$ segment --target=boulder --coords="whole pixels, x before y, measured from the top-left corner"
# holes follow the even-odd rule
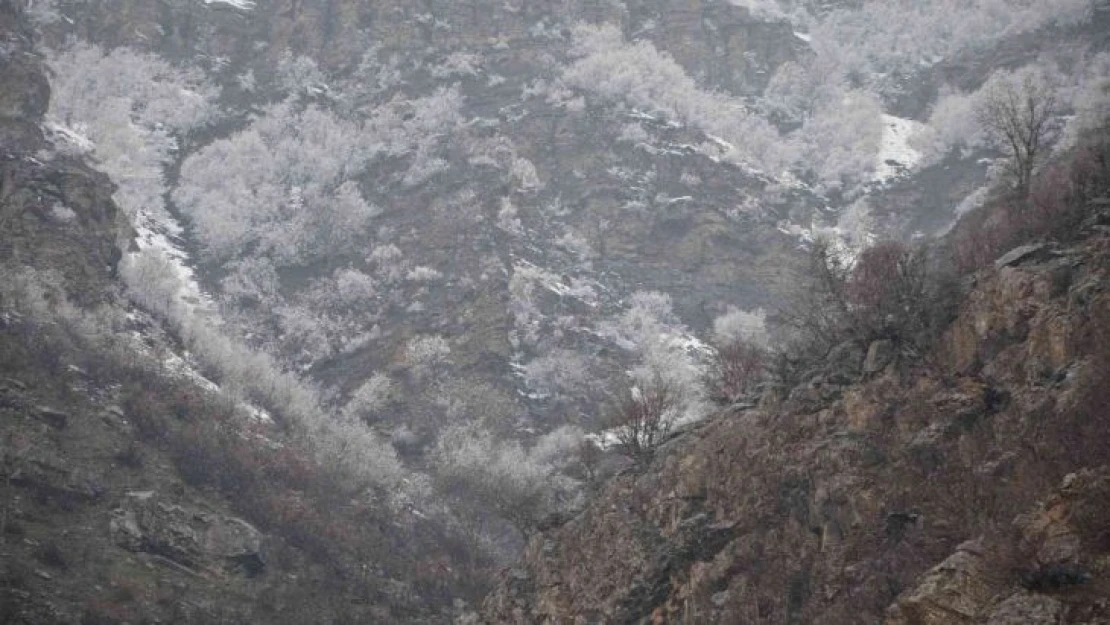
[[[1035,243],[1020,246],[1011,250],[1000,257],[994,263],[996,269],[1001,269],[1005,267],[1018,265],[1026,261],[1038,259],[1052,254],[1052,251],[1043,243]]]
[[[262,534],[245,520],[210,513],[190,507],[168,502],[152,491],[129,492],[119,507],[113,511],[109,527],[113,539],[117,545],[130,551],[154,554],[195,571],[236,571],[252,576],[263,572]]]
[[[957,625],[978,623],[982,606],[989,604],[996,591],[986,580],[986,568],[981,541],[970,541],[959,546],[954,554],[926,573],[914,590],[900,598],[888,615],[884,625]]]
[[[1061,622],[1064,612],[1064,606],[1060,601],[1045,595],[1026,592],[1022,592],[1013,595],[1001,602],[990,616],[987,625],[1055,625]]]
[[[868,350],[863,366],[864,373],[873,374],[881,371],[894,361],[895,355],[895,347],[893,342],[889,340],[879,340],[871,343]]]
[[[34,412],[34,416],[55,429],[64,429],[68,426],[69,416],[67,413],[48,406],[37,406]]]

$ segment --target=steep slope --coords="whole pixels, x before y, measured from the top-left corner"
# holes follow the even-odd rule
[[[312,439],[292,426],[281,427],[204,378],[175,336],[125,298],[117,274],[121,245],[129,246],[135,235],[112,198],[114,187],[107,177],[59,148],[71,139],[43,134],[43,117],[50,94],[43,66],[18,3],[0,2],[0,83],[4,84],[0,117],[0,227],[0,447],[0,622],[29,624],[155,622],[195,623],[448,622],[457,602],[482,592],[481,581],[455,574],[453,554],[471,557],[442,522],[415,514],[376,488],[320,460]],[[471,559],[472,571],[488,565]]]
[[[957,317],[930,359],[900,365],[873,358],[841,364],[793,391],[783,403],[718,416],[665,444],[651,466],[615,477],[582,514],[561,527],[531,539],[522,564],[506,572],[484,608],[490,623],[636,622],[721,623],[1019,623],[1101,622],[1106,616],[1105,473],[1090,473],[1108,461],[1107,356],[1110,352],[1110,238],[1105,229],[1106,215],[1096,210],[1077,245],[1023,249],[977,275]],[[1062,480],[1062,495],[1044,501]],[[863,371],[863,381],[842,385]],[[930,573],[925,570],[956,552]]]

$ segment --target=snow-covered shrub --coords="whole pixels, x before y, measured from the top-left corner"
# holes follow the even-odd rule
[[[719,344],[726,344],[738,341],[745,341],[756,345],[765,347],[769,346],[769,336],[766,326],[766,312],[761,308],[750,312],[741,310],[735,307],[729,307],[729,311],[714,320],[713,329],[714,341]]]
[[[547,516],[567,509],[575,504],[580,492],[580,484],[558,473],[563,439],[572,437],[561,434],[538,449],[539,453],[529,453],[519,442],[498,440],[489,432],[473,426],[456,426],[443,431],[432,454],[434,472],[443,489],[482,504],[511,522],[523,534],[527,535],[533,532],[539,522]]]
[[[871,94],[860,91],[852,91],[837,100],[817,109],[798,132],[801,142],[808,146],[810,158],[806,165],[816,173],[823,182],[835,187],[843,182],[851,183],[865,180],[874,170],[882,139],[882,104]]]
[[[425,283],[438,282],[444,277],[440,272],[432,268],[423,266],[419,266],[410,270],[405,278],[409,281]]]
[[[213,120],[217,113],[215,102],[217,91],[199,72],[180,69],[154,55],[120,47],[107,53],[95,45],[77,42],[51,53],[47,59],[52,71],[50,107],[47,120],[71,137],[87,140],[101,169],[118,185],[115,200],[132,220],[141,210],[158,216],[162,211],[165,185],[163,169],[169,162],[177,148],[177,138]]]
[[[982,130],[975,116],[975,99],[973,94],[967,94],[947,88],[943,90],[931,110],[927,129],[923,132],[911,139],[911,145],[922,152],[925,162],[935,162],[955,149],[971,149],[981,146],[984,139]]]
[[[121,276],[127,286],[129,298],[140,306],[161,317],[179,322],[183,318],[184,310],[179,299],[183,286],[177,270],[168,258],[157,249],[148,248],[137,253],[125,255],[120,264]]]
[[[396,386],[387,374],[378,372],[361,385],[354,393],[343,409],[344,416],[350,419],[359,419],[366,420],[373,417],[376,413],[389,404],[395,397],[397,390]]]
[[[785,20],[787,17],[782,8],[776,0],[727,0],[730,4],[747,9],[754,18],[763,20],[772,21]]]
[[[326,85],[326,78],[313,59],[305,56],[295,56],[287,50],[278,61],[276,69],[276,78],[282,90],[287,93],[292,94],[315,91],[324,89]]]
[[[575,351],[563,349],[555,349],[536,358],[524,365],[523,370],[524,381],[528,388],[539,395],[560,398],[571,398],[588,394],[594,383],[594,376],[591,370],[591,363],[586,357]]]
[[[777,173],[787,163],[793,160],[792,152],[772,125],[750,112],[743,101],[720,93],[703,90],[696,83],[671,56],[658,50],[648,41],[626,42],[618,28],[611,25],[595,26],[580,24],[574,28],[573,63],[565,70],[562,79],[566,84],[606,100],[624,101],[653,115],[699,128],[707,133],[719,136],[733,145],[736,151],[728,157],[757,168]]]
[[[365,201],[349,174],[359,171],[378,149],[360,127],[314,106],[301,109],[289,101],[270,106],[251,126],[225,139],[217,140],[189,157],[182,166],[179,185],[173,199],[192,222],[208,256],[226,262],[235,258],[246,248],[293,265],[326,254],[335,255],[359,243],[365,228],[379,210]]]
[[[442,62],[436,65],[430,70],[433,77],[441,80],[461,76],[475,76],[479,74],[481,70],[481,62],[479,57],[475,54],[459,51],[448,55]]]
[[[415,337],[408,342],[405,353],[407,363],[418,377],[436,373],[448,360],[451,350],[448,342],[444,337],[432,335]]]
[[[1074,114],[1068,121],[1060,142],[1060,147],[1072,147],[1078,144],[1086,131],[1100,128],[1110,120],[1110,53],[1104,51],[1092,59],[1078,77],[1077,84],[1071,97]]]
[[[366,260],[375,266],[375,273],[379,278],[388,282],[395,282],[401,279],[406,275],[408,266],[404,259],[403,251],[395,245],[391,243],[375,247]]]

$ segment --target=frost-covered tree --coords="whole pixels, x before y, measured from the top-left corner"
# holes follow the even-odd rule
[[[1079,76],[1071,98],[1074,115],[1068,121],[1060,142],[1060,147],[1072,147],[1078,143],[1083,133],[1106,124],[1110,117],[1110,53],[1104,51],[1091,59]]]
[[[882,139],[882,106],[875,96],[865,91],[851,91],[815,111],[813,115],[798,132],[801,143],[809,147],[808,168],[814,171],[822,182],[834,187],[844,183],[862,182],[874,171]]]
[[[542,439],[530,451],[516,441],[500,441],[487,431],[472,425],[450,427],[442,433],[432,454],[433,469],[442,488],[448,492],[476,501],[510,522],[524,535],[530,535],[545,517],[571,509],[580,504],[581,484],[559,472],[569,457],[581,444],[581,432],[560,430]]]
[[[353,419],[368,420],[394,400],[397,392],[396,386],[387,374],[379,372],[372,376],[355,391],[343,409],[344,416]]]
[[[678,402],[677,419],[694,420],[703,415],[702,360],[707,350],[680,321],[674,312],[670,296],[653,290],[633,293],[626,311],[602,325],[602,333],[634,356],[637,362],[629,373],[629,385],[631,389],[653,387],[665,388],[667,397]]]
[[[589,395],[595,382],[592,364],[587,357],[575,351],[564,349],[555,349],[528,362],[523,368],[523,375],[525,383],[532,391],[541,395],[558,399],[570,399]]]
[[[72,135],[84,135],[91,143],[98,166],[118,185],[115,200],[133,221],[142,211],[155,216],[161,215],[165,190],[164,169],[177,149],[179,138],[214,119],[218,113],[214,103],[217,92],[197,71],[178,68],[154,55],[123,48],[107,51],[91,44],[76,42],[49,54],[48,62],[52,71],[50,108],[47,117],[49,123],[65,128]]]
[[[911,145],[922,153],[925,162],[935,162],[953,150],[973,149],[982,146],[984,141],[983,132],[975,113],[976,103],[974,94],[969,94],[947,87],[941,90],[937,100],[932,106],[926,129],[911,139]]]
[[[285,264],[297,264],[325,254],[335,255],[357,243],[378,209],[364,199],[351,175],[359,171],[374,154],[374,146],[357,125],[337,118],[314,105],[302,109],[290,100],[268,108],[249,128],[212,143],[188,158],[182,166],[180,184],[172,196],[192,222],[209,256],[227,262],[249,249],[255,255],[267,255]]]
[[[714,320],[713,327],[713,333],[714,341],[720,344],[725,344],[742,340],[764,347],[769,345],[770,339],[766,324],[766,312],[761,308],[749,312],[730,306],[728,311]]]
[[[435,335],[415,337],[408,342],[405,353],[406,360],[414,374],[419,377],[434,376],[447,362],[451,352],[450,346],[447,340],[441,336]]]
[[[658,50],[648,41],[626,42],[619,29],[611,25],[596,26],[579,25],[574,28],[573,61],[561,77],[565,84],[606,100],[626,102],[650,114],[693,126],[721,138],[732,146],[731,159],[765,171],[778,173],[794,156],[791,147],[770,123],[751,112],[744,101],[726,95],[701,89],[671,56]]]

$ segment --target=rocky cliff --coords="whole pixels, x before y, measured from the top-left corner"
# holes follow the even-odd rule
[[[1097,210],[1078,245],[1030,245],[1002,257],[994,266],[971,277],[957,317],[929,358],[899,364],[873,348],[865,364],[862,351],[792,391],[786,401],[719,415],[666,443],[651,466],[615,477],[580,516],[531,540],[520,565],[506,571],[484,608],[490,623],[885,623],[899,625],[954,623],[1093,623],[1107,620],[1107,569],[1106,445],[1110,431],[1106,376],[1110,334],[1110,237]]]
[[[64,276],[67,292],[78,301],[88,304],[105,298],[111,290],[111,277],[120,254],[117,242],[129,228],[122,222],[111,197],[115,189],[107,177],[87,166],[81,160],[53,154],[43,133],[42,122],[49,103],[50,91],[40,50],[34,45],[31,32],[13,2],[4,2],[0,8],[0,84],[5,85],[0,100],[0,231],[4,232],[0,246],[0,262],[32,265],[55,270]]]

